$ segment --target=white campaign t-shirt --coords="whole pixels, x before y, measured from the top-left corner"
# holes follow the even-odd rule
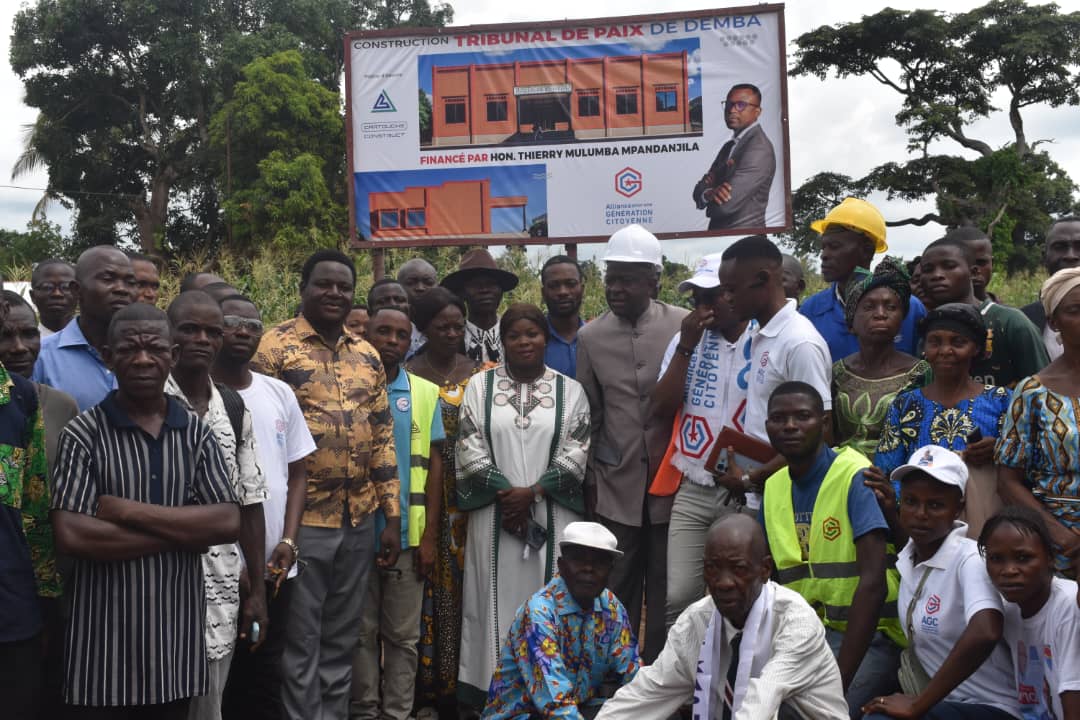
[[[825,341],[809,319],[798,313],[795,299],[788,299],[785,305],[766,325],[759,328],[752,338],[744,432],[765,442],[769,442],[765,427],[769,397],[780,384],[789,381],[802,381],[812,386],[821,394],[825,410],[831,410],[831,354]]]
[[[251,385],[238,391],[251,415],[256,442],[257,456],[269,490],[269,498],[263,502],[267,562],[283,534],[288,487],[288,464],[304,458],[315,450],[316,446],[292,389],[284,382],[253,371]],[[295,564],[287,577],[293,578],[298,570]]]
[[[716,437],[724,426],[743,431],[747,379],[752,322],[734,343],[728,342],[722,334],[709,330],[704,332],[689,361],[684,390],[684,399],[679,427],[675,430],[675,450],[671,463],[696,484],[714,487],[714,478],[705,468]],[[680,331],[671,339],[663,358],[658,380],[664,376],[681,340]]]
[[[898,556],[896,565],[901,577],[897,605],[902,626],[926,672],[932,677],[938,671],[975,614],[988,609],[1002,612],[1003,602],[987,573],[975,541],[966,537],[967,523],[957,522],[935,555],[913,567],[914,544],[910,539]],[[1003,640],[996,646],[987,661],[947,696],[948,701],[989,705],[1020,718],[1009,650]],[[912,617],[913,634],[908,634],[907,611],[927,567],[931,570],[920,595],[916,600]]]
[[[1041,610],[1030,618],[1022,619],[1018,605],[1005,603],[1004,636],[1013,655],[1018,696],[1023,718],[1027,720],[1061,720],[1065,717],[1060,697],[1063,692],[1080,691],[1080,609],[1076,606],[1077,582],[1056,577],[1052,581],[1051,595]]]

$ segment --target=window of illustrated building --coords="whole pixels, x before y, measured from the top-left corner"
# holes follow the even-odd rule
[[[637,88],[616,88],[616,115],[633,115],[638,113],[638,92]]]
[[[508,116],[507,105],[507,97],[504,93],[500,95],[486,95],[486,105],[487,121],[491,122],[506,121]]]
[[[656,106],[656,112],[672,112],[677,111],[677,92],[675,86],[671,85],[658,85],[655,90]]]
[[[578,117],[596,117],[600,115],[600,99],[599,90],[578,90]]]
[[[378,224],[380,229],[396,229],[400,227],[401,218],[399,210],[379,210],[379,222]]]
[[[370,226],[372,231],[379,229],[378,212],[369,212],[369,218]]]
[[[464,98],[446,98],[444,108],[445,124],[462,124],[466,122],[466,106]]]
[[[406,228],[421,228],[426,227],[426,213],[424,208],[411,208],[406,211]]]

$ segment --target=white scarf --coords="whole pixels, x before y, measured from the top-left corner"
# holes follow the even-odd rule
[[[736,356],[729,361],[727,373],[719,373],[722,354],[730,353],[730,344],[719,332],[705,330],[688,363],[682,415],[671,464],[693,482],[709,486],[715,485],[713,475],[704,467],[712,451],[715,437],[725,425],[743,431],[742,421],[745,415],[745,401],[747,385],[745,368],[749,365],[750,338],[745,331],[736,342]]]
[[[739,661],[735,686],[733,690],[732,718],[738,710],[745,695],[748,683],[752,677],[759,676],[770,655],[774,619],[772,611],[775,585],[770,581],[764,584],[751,609],[743,628],[739,651]],[[723,642],[722,633],[724,622],[719,612],[714,609],[702,645],[696,671],[692,720],[712,720],[721,716],[719,707],[711,708],[714,698],[714,683],[718,683],[719,691],[715,697],[723,705],[723,691],[730,659],[730,645]],[[718,676],[715,671],[717,667],[723,667]]]

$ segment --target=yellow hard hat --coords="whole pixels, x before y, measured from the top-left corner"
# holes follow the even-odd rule
[[[822,235],[830,225],[840,225],[871,238],[875,243],[875,253],[884,253],[888,248],[886,241],[886,225],[883,217],[875,206],[864,200],[851,197],[847,197],[827,214],[825,218],[811,223],[811,229]]]

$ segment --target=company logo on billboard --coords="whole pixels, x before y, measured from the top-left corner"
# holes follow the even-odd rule
[[[383,113],[396,112],[396,108],[386,91],[382,90],[376,100],[372,107],[371,112],[376,113]]]
[[[615,174],[615,189],[617,193],[625,197],[632,197],[642,190],[643,184],[643,177],[642,173],[631,167],[626,167]]]
[[[403,137],[408,129],[409,123],[405,121],[377,121],[375,122],[366,122],[361,124],[361,134],[363,139],[368,140],[390,139]]]

